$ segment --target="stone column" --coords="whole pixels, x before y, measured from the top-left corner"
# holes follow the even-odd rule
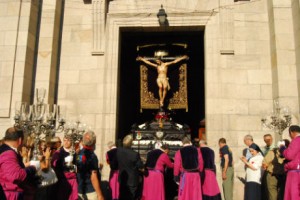
[[[272,0],[268,1],[270,21],[271,55],[272,74],[273,88],[273,99],[278,99],[282,106],[287,106],[291,109],[292,114],[298,118],[299,108],[299,89],[297,84],[299,79],[297,75],[299,73],[297,69],[297,65],[300,65],[296,62],[297,54],[297,42],[299,46],[298,36],[295,31],[299,25],[295,22],[299,21],[299,7],[298,5],[298,9],[292,5],[296,3],[299,4],[299,2],[286,0]],[[287,129],[284,134],[286,138],[287,133]],[[280,139],[278,135],[276,139]],[[295,121],[292,123],[296,123]]]
[[[64,5],[64,0],[59,0],[55,1],[51,0],[44,0],[43,3],[41,19],[41,23],[39,39],[39,44],[37,61],[36,76],[35,88],[43,87],[48,90],[48,95],[46,94],[47,101],[50,103],[54,103],[57,90],[57,71],[59,63],[60,49],[61,27]]]
[[[293,20],[294,34],[294,38],[296,59],[297,78],[298,92],[298,96],[300,93],[300,86],[299,88],[300,82],[300,1],[298,0],[292,0],[292,7],[291,5],[292,11]],[[300,98],[298,98],[298,103],[300,106]],[[300,109],[299,107],[298,109]],[[299,113],[299,110],[298,111]]]
[[[22,101],[24,91],[22,90],[25,79],[25,69],[24,69],[27,45],[26,41],[28,36],[28,26],[30,19],[30,10],[31,0],[24,0],[22,1],[1,1],[0,16],[1,25],[0,28],[0,81],[0,116],[1,120],[0,127],[0,132],[4,133],[6,129],[14,123],[13,118],[15,113],[14,110],[16,101]]]

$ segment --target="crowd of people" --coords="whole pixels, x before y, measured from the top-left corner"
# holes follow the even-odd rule
[[[182,141],[182,148],[175,153],[174,160],[168,155],[169,149],[165,144],[157,145],[155,149],[149,151],[144,163],[138,152],[131,149],[133,139],[132,135],[124,136],[122,147],[117,147],[114,142],[109,142],[106,154],[106,160],[110,167],[110,172],[108,188],[110,198],[101,187],[101,165],[95,153],[96,136],[93,131],[88,131],[83,134],[82,139],[74,150],[71,137],[65,136],[62,141],[59,137],[52,138],[50,142],[40,141],[38,162],[32,160],[32,151],[33,142],[28,139],[24,142],[24,133],[13,126],[6,131],[4,138],[0,144],[0,199],[7,200],[47,199],[68,200],[102,200],[106,199],[119,200],[165,200],[167,188],[165,182],[167,169],[172,169],[173,175],[173,181],[177,184],[176,191],[178,200],[221,200],[221,193],[217,182],[214,150],[208,147],[206,141],[202,140],[192,143],[188,137],[184,137]],[[261,148],[255,144],[251,135],[245,135],[244,140],[246,147],[240,159],[245,165],[245,178],[241,178],[245,183],[244,200],[251,200],[282,200],[294,200],[300,198],[300,126],[293,125],[288,128],[291,141],[286,139],[274,144],[272,135],[268,134],[264,135],[265,146]],[[224,138],[219,138],[220,165],[224,199],[233,200],[234,170],[233,152]]]
[[[289,135],[291,139],[291,143],[288,139],[281,140],[275,145],[271,134],[266,134],[263,138],[266,145],[262,148],[255,144],[252,136],[247,134],[244,138],[244,144],[248,147],[244,149],[243,154],[240,159],[245,165],[246,174],[244,178],[239,177],[245,185],[244,190],[244,200],[291,200],[300,199],[300,127],[296,125],[289,126]],[[233,200],[233,168],[232,152],[226,144],[226,139],[222,137],[219,141],[221,162],[223,185],[223,191],[225,200]]]
[[[23,131],[11,126],[6,132],[0,148],[0,200],[34,200],[32,199],[42,200],[52,199],[63,200],[91,199],[104,200],[104,196],[100,187],[100,180],[99,163],[97,157],[94,153],[94,147],[96,143],[96,136],[94,132],[90,131],[84,133],[79,145],[75,152],[71,138],[67,136],[63,137],[63,141],[58,137],[52,138],[50,142],[39,141],[38,160],[32,159],[33,145],[33,141],[28,138],[24,142],[24,135]]]

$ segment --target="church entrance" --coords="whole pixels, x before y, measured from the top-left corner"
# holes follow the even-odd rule
[[[187,46],[184,53],[188,55],[189,59],[187,62],[187,89],[188,109],[175,109],[171,111],[173,120],[178,123],[190,125],[192,139],[198,137],[198,133],[200,125],[200,121],[205,118],[204,66],[204,32],[203,27],[150,27],[144,28],[130,27],[120,29],[120,50],[118,77],[118,91],[117,114],[116,135],[116,139],[121,139],[130,132],[132,125],[144,123],[153,119],[158,109],[140,109],[140,66],[136,59],[139,55],[137,47],[146,45],[159,44],[165,45],[169,48],[173,48],[171,44],[186,44]],[[168,74],[173,70],[170,66]],[[171,88],[174,87],[170,79]],[[153,84],[157,87],[154,79]]]

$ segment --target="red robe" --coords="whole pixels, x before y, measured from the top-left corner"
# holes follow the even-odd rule
[[[190,145],[189,146],[185,146],[181,149],[177,151],[175,155],[174,166],[174,176],[176,177],[180,176],[180,180],[178,192],[178,200],[202,200],[202,196],[201,183],[200,174],[203,170],[204,165],[202,155],[199,148],[194,147]],[[184,155],[180,154],[184,153]]]
[[[17,200],[34,199],[34,188],[28,186],[32,183],[28,181],[35,176],[35,168],[31,166],[26,168],[23,163],[20,155],[15,152],[15,151],[5,144],[1,145],[1,149],[5,148],[5,151],[2,152],[0,156],[0,182],[6,197],[9,200]]]
[[[284,196],[284,200],[293,200],[300,199],[300,135],[292,140],[288,148],[283,151],[284,158],[285,157],[288,162],[288,163],[285,164],[285,171],[287,171],[286,185],[285,188]]]

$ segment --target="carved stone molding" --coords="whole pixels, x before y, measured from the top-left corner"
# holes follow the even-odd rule
[[[93,34],[92,55],[103,55],[104,53],[104,38],[105,28],[106,8],[106,0],[93,0],[92,3],[92,8],[93,28]]]
[[[233,23],[233,6],[231,6],[232,2],[229,0],[221,0],[219,5],[220,13],[219,17],[220,23],[219,22],[220,26],[221,38],[222,39],[221,44],[220,54],[225,55],[230,55],[234,54],[233,43],[234,24]]]

